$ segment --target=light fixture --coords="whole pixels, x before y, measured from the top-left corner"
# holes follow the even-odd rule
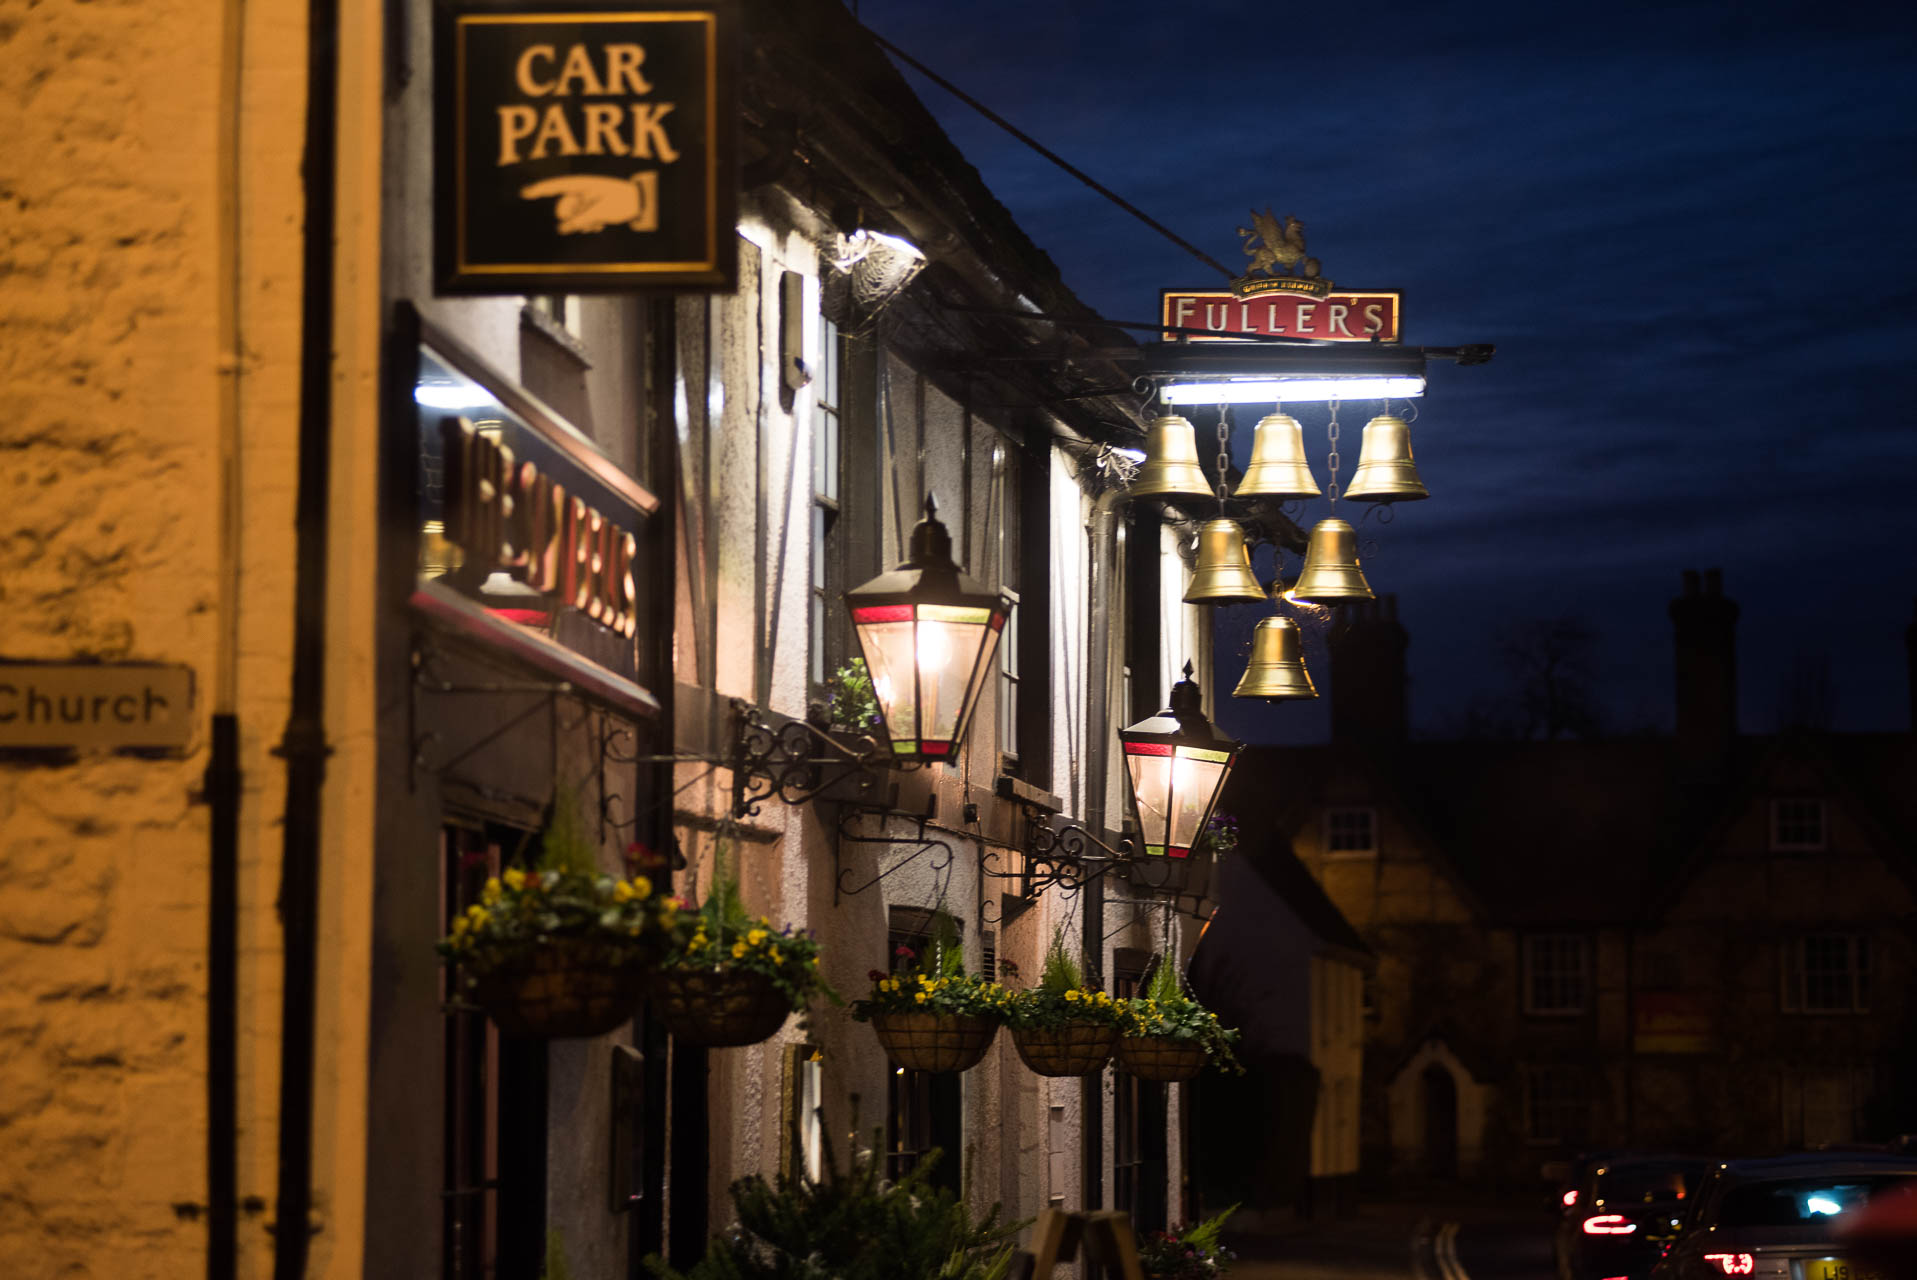
[[[1173,685],[1166,710],[1119,731],[1144,858],[1188,859],[1205,829],[1241,745],[1217,731],[1203,713],[1201,692],[1191,678],[1193,669],[1189,661],[1184,668],[1184,679]]]
[[[1168,405],[1259,404],[1418,397],[1423,395],[1426,381],[1422,376],[1394,375],[1386,376],[1246,378],[1225,378],[1191,381],[1169,381],[1159,387],[1160,398]]]
[[[908,558],[896,568],[846,593],[846,602],[872,682],[879,710],[896,761],[949,761],[956,755],[992,666],[992,659],[1011,607],[1008,597],[965,574],[953,559],[950,533],[936,515],[936,502],[928,494],[924,516],[911,533]]]

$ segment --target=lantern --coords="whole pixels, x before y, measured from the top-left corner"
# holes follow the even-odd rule
[[[1216,731],[1202,712],[1201,693],[1191,678],[1194,668],[1187,662],[1183,679],[1173,686],[1166,711],[1119,731],[1145,856],[1187,859],[1205,830],[1241,744]]]
[[[896,761],[946,761],[955,756],[992,667],[992,660],[1011,606],[1008,598],[965,574],[953,560],[951,535],[936,515],[936,504],[928,494],[924,518],[913,528],[906,562],[846,593],[846,600]]]

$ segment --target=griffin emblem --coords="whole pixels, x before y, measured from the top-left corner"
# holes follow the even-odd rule
[[[1286,216],[1282,228],[1269,206],[1263,214],[1254,209],[1249,212],[1254,230],[1238,226],[1237,231],[1249,261],[1246,271],[1247,278],[1262,271],[1269,278],[1291,277],[1316,280],[1320,274],[1320,261],[1306,254],[1305,226],[1296,216]]]

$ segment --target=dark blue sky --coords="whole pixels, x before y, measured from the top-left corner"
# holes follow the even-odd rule
[[[1404,289],[1406,341],[1423,345],[1496,342],[1489,367],[1435,365],[1413,438],[1431,500],[1401,507],[1365,565],[1374,589],[1395,594],[1410,632],[1413,726],[1437,733],[1501,678],[1487,652],[1497,628],[1523,618],[1580,613],[1599,631],[1604,705],[1615,728],[1669,725],[1671,644],[1665,608],[1685,567],[1720,567],[1738,603],[1743,728],[1773,729],[1784,675],[1798,654],[1829,656],[1837,728],[1904,729],[1909,717],[1903,638],[1917,589],[1917,26],[1910,5],[1254,5],[1227,3],[861,0],[860,18],[1230,267],[1242,261],[1234,231],[1252,205],[1302,217],[1325,274],[1344,286]],[[1161,287],[1218,284],[1198,262],[908,70],[925,101],[1076,292],[1108,317],[1151,319]],[[1322,707],[1286,706],[1256,722],[1223,710],[1226,727],[1262,740],[1306,740],[1323,731]],[[1321,474],[1323,409],[1301,413]],[[1368,409],[1346,408],[1349,458]],[[1222,703],[1241,661],[1227,658],[1213,700]],[[1242,606],[1220,621],[1242,633],[1257,613]]]

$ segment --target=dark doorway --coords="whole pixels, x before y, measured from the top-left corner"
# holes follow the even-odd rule
[[[1434,1178],[1455,1178],[1457,1174],[1457,1151],[1458,1125],[1456,1084],[1452,1073],[1441,1064],[1432,1063],[1421,1073],[1424,1110],[1424,1135],[1425,1173]]]

